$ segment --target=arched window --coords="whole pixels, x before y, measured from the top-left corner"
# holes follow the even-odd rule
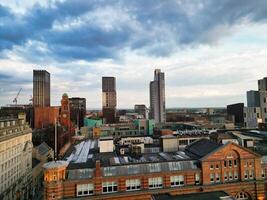
[[[243,192],[239,192],[236,196],[236,199],[239,200],[251,200],[251,199],[248,193],[241,191]]]

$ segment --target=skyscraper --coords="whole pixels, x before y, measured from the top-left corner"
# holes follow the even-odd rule
[[[266,123],[267,123],[267,77],[264,78],[259,80],[258,81],[258,86],[260,98],[260,105],[262,113],[263,122]]]
[[[150,118],[155,120],[156,123],[163,122],[167,121],[166,120],[165,101],[165,81],[164,74],[160,69],[156,69],[154,72],[154,80],[150,82]]]
[[[79,127],[80,129],[83,125],[84,127],[84,120],[86,113],[86,99],[84,98],[76,97],[72,97],[74,98],[69,98],[70,103],[71,121],[75,123],[75,125]]]
[[[34,107],[49,107],[50,105],[50,73],[45,70],[33,70],[33,103]]]
[[[116,119],[116,101],[116,81],[115,77],[102,77],[102,107],[103,117],[105,121],[105,123],[115,123]]]
[[[259,91],[251,90],[249,91],[247,91],[247,107],[260,107],[260,96]]]

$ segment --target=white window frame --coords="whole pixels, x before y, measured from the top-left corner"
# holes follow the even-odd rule
[[[176,176],[172,176],[170,177],[171,187],[184,186],[184,175],[174,175]]]
[[[140,190],[141,188],[141,183],[140,179],[130,179],[126,180],[126,191],[131,191]]]
[[[92,184],[79,184],[77,185],[76,186],[76,195],[79,196],[86,196],[93,195],[94,193],[94,185]]]
[[[103,182],[102,185],[102,193],[113,193],[118,191],[118,183],[114,181],[110,182]],[[107,188],[105,192],[104,189],[104,188]]]
[[[163,186],[163,178],[161,177],[152,177],[154,178],[149,178],[148,181],[149,185],[149,189],[153,189],[162,188]]]

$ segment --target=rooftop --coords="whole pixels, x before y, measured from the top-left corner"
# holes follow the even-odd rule
[[[214,192],[198,193],[191,194],[179,195],[175,196],[171,196],[167,194],[165,194],[153,195],[153,200],[197,200],[195,199],[200,200],[235,200],[235,198],[228,196],[228,194],[222,191],[218,191]]]
[[[50,169],[62,167],[66,167],[68,166],[68,162],[60,160],[56,161],[52,161],[44,164],[43,167],[43,168],[48,169]]]

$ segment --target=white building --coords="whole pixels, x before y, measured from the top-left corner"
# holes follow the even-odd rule
[[[6,200],[13,199],[18,199],[22,200],[26,199],[30,199],[31,194],[32,174],[31,176],[32,164],[32,131],[26,123],[24,115],[20,115],[18,119],[0,119],[0,199]]]
[[[258,128],[258,123],[262,123],[263,121],[262,116],[262,112],[260,107],[244,107],[244,122],[246,127],[249,128]]]

